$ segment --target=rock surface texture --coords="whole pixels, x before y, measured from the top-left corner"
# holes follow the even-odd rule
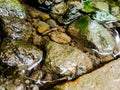
[[[120,28],[120,0],[0,0],[0,90],[50,90],[48,89],[57,90],[120,90]]]
[[[53,90],[119,90],[120,88],[120,59],[116,59],[118,60],[111,62],[96,70],[90,73],[80,77],[76,80],[72,81],[69,82],[64,84],[55,86],[54,89],[50,89]]]
[[[92,69],[92,64],[89,58],[81,51],[76,48],[72,47],[68,45],[61,45],[54,42],[49,42],[48,44],[47,42],[46,49],[46,55],[45,64],[44,62],[46,69],[47,67],[46,71],[52,72],[57,75],[60,75],[62,77],[68,77],[69,80],[71,78],[72,79],[87,72],[91,69]]]

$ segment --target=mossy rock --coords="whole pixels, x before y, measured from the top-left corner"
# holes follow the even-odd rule
[[[98,53],[102,55],[105,55],[112,54],[115,46],[115,43],[114,38],[110,33],[107,28],[105,28],[101,23],[100,25],[97,21],[93,20],[88,16],[81,16],[80,19],[77,20],[71,24],[68,28],[68,30],[67,30],[70,35],[79,43],[82,48],[80,49],[83,49],[83,47],[86,48],[93,49]]]
[[[24,18],[26,16],[24,7],[22,6],[18,0],[0,0],[0,16],[4,17],[5,16],[11,16],[20,18]]]

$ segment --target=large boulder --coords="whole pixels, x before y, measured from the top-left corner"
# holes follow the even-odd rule
[[[46,52],[46,56],[43,67],[44,67],[44,69],[46,72],[51,74],[52,76],[53,81],[54,79],[58,79],[61,78],[66,77],[66,79],[70,80],[76,78],[76,77],[81,75],[87,72],[92,69],[92,64],[90,59],[81,51],[74,47],[67,45],[69,44],[63,45],[65,44],[59,44],[55,42],[54,42],[51,41],[47,43],[45,48]]]
[[[119,90],[120,88],[120,59],[117,60],[112,62],[111,62],[100,68],[90,73],[80,77],[76,80],[64,83],[65,84],[55,86],[54,89],[51,90]]]
[[[118,32],[106,27],[102,24],[101,23],[96,21],[96,20],[91,19],[90,16],[86,15],[85,15],[83,16],[82,16],[77,20],[69,25],[68,30],[67,29],[68,34],[72,37],[72,41],[73,40],[75,45],[83,51],[88,52],[88,54],[92,60],[95,66],[99,66],[97,65],[104,62],[107,62],[113,60],[117,55],[116,53],[115,55],[116,47],[118,47],[118,46],[116,38],[118,36]],[[117,53],[119,52],[117,49]]]
[[[86,15],[85,15],[83,16],[82,16],[77,20],[69,25],[68,30],[67,29],[68,34],[72,37],[73,42],[75,45],[77,47],[83,51],[85,52],[87,51],[89,56],[90,56],[91,59],[94,64],[94,66],[98,66],[98,64],[105,62],[107,62],[112,60],[115,58],[113,57],[116,47],[119,46],[115,43],[119,41],[116,41],[116,37],[118,36],[117,31],[116,32],[113,30],[109,28],[109,29],[107,28],[103,25],[95,20],[91,19],[90,16]],[[117,34],[116,36],[115,38],[115,34]],[[118,50],[117,53],[119,52]],[[116,54],[115,56],[117,56]]]
[[[2,43],[0,47],[0,90],[6,90],[4,89],[11,90],[25,90],[26,87],[27,89],[27,84],[28,84],[32,85],[31,84],[30,82],[34,81],[30,79],[30,80],[28,79],[31,74],[28,73],[33,72],[34,72],[34,71],[37,67],[41,66],[41,62],[43,61],[43,51],[36,47],[31,44],[21,40],[14,40],[9,38],[5,38]],[[35,84],[30,88],[38,88]],[[39,77],[39,73],[38,73],[35,74]],[[37,71],[39,72],[39,70]]]
[[[114,38],[110,32],[109,33],[108,29],[103,26],[96,21],[91,19],[89,16],[81,16],[80,19],[79,19],[70,25],[67,31],[68,31],[69,34],[74,38],[75,38],[81,47],[81,49],[85,49],[82,47],[85,47],[86,49],[86,47],[91,49],[92,50],[93,50],[101,55],[105,56],[108,55],[112,54],[114,50],[115,46],[115,42]]]
[[[7,38],[8,39],[4,39],[0,48],[0,61],[1,59],[2,63],[5,63],[9,66],[16,66],[21,70],[31,70],[35,67],[41,62],[43,55],[42,51],[34,46],[28,43],[21,41],[17,41]]]

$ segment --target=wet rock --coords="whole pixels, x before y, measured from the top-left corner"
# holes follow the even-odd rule
[[[82,51],[86,51],[86,49],[89,48],[91,48],[92,45],[88,42],[89,41],[85,39],[86,37],[80,34],[80,30],[76,28],[76,25],[77,21],[76,21],[71,24],[69,26],[67,30],[67,32],[72,38],[72,40],[76,40],[76,41],[78,45],[75,46],[78,46]],[[78,22],[79,22],[79,21],[78,20]],[[86,25],[85,24],[85,26],[86,26]],[[83,31],[84,31],[84,30],[83,29]],[[94,48],[94,45],[93,46]],[[84,48],[83,49],[83,47],[84,47]],[[86,47],[87,47],[87,48],[86,48]]]
[[[54,2],[56,1],[41,0],[38,0],[38,2],[40,5],[39,4],[40,9],[44,9],[50,12],[51,16],[55,19],[57,19],[59,23],[65,24],[69,24],[70,23],[76,19],[81,15],[79,11],[82,7],[83,9],[82,3],[80,1],[68,0],[69,1],[60,0],[58,4],[58,1]]]
[[[90,1],[88,0],[86,1],[82,1],[82,6],[83,6],[81,10],[84,12],[91,13],[91,12],[95,12],[97,10],[94,6],[96,5],[93,4],[94,0]],[[95,2],[97,2],[96,0]]]
[[[40,5],[41,9],[43,9],[43,8],[48,10],[49,12],[50,10],[51,16],[55,19],[57,19],[59,23],[65,24],[69,24],[75,20],[80,16],[81,16],[81,14],[89,13],[91,16],[94,12],[95,13],[97,14],[93,16],[97,17],[96,20],[103,21],[107,21],[105,20],[109,21],[111,20],[115,21],[118,19],[112,15],[111,14],[109,11],[110,8],[112,8],[108,5],[114,6],[119,6],[117,2],[119,1],[116,1],[116,2],[113,1],[109,2],[108,0],[109,3],[108,3],[104,1],[95,1],[97,0],[89,1],[90,0],[85,1],[71,0],[66,1],[62,0],[58,3],[53,2],[55,1],[43,0],[38,0],[38,2]],[[111,2],[113,3],[114,4],[116,5],[111,5]],[[118,15],[117,16],[118,18]]]
[[[83,6],[81,2],[80,1],[68,0],[67,2],[66,0],[67,7],[64,13],[61,15],[60,16],[58,19],[59,23],[65,24],[69,24],[78,18],[81,14],[79,11],[80,10],[84,7]]]
[[[89,27],[90,33],[89,39],[91,39],[91,40],[95,45],[98,49],[101,54],[103,53],[107,53],[110,54],[108,53],[113,52],[115,45],[114,36],[113,38],[109,31],[106,31],[108,30],[101,25],[94,21],[92,21]],[[93,28],[95,32],[92,32]]]
[[[50,26],[46,23],[42,21],[41,21],[37,24],[38,28],[37,31],[42,34],[44,34],[50,31]]]
[[[53,4],[53,2],[49,0],[36,0],[41,4],[46,4],[44,5],[49,6]]]
[[[36,45],[41,45],[43,40],[41,36],[36,34],[33,36],[33,44]]]
[[[39,18],[43,20],[44,21],[50,18],[49,14],[36,9],[31,7],[27,7],[27,10],[31,18],[37,18],[35,19]]]
[[[101,1],[96,1],[98,2],[94,1],[93,3],[95,6],[93,7],[95,7],[102,11],[109,12],[109,7],[108,3]]]
[[[90,73],[80,77],[76,80],[64,83],[65,84],[55,86],[54,89],[51,90],[119,90],[120,88],[120,75],[119,77],[120,73],[120,59],[113,61],[96,70]]]
[[[3,85],[0,86],[0,89],[3,90],[7,90],[5,89],[10,90],[25,90],[25,88],[24,84],[19,84],[21,85],[16,86],[13,84],[11,83],[13,82],[9,83],[7,85],[7,83]]]
[[[61,32],[66,32],[66,29],[64,27],[60,26],[59,27],[58,25],[57,30]]]
[[[62,44],[68,43],[72,40],[71,39],[67,34],[60,32],[53,32],[50,34],[50,38],[54,41],[58,43],[64,43]]]
[[[13,39],[19,40],[23,40],[27,41],[29,38],[31,34],[32,33],[30,24],[28,24],[25,20],[17,18],[8,17],[4,17],[3,19],[2,17],[2,20],[3,24],[2,22],[3,31],[6,32],[7,36],[11,37]]]
[[[93,15],[93,18],[97,21],[102,23],[105,22],[116,22],[117,20],[117,18],[108,12],[100,11],[96,11],[96,13],[97,14]]]
[[[92,64],[89,58],[81,51],[76,48],[73,47],[68,45],[57,44],[57,43],[51,41],[47,43],[45,48],[46,52],[46,58],[44,63],[43,68],[46,72],[51,74],[53,81],[55,78],[55,80],[63,77],[67,77],[65,78],[69,80],[76,78],[78,76],[83,74],[87,72],[91,69],[92,69]]]
[[[112,14],[117,16],[118,14],[119,16],[120,11],[120,7],[116,6],[111,8],[111,12]]]
[[[23,7],[23,5],[22,7],[18,0],[1,0],[0,3],[0,16],[4,16],[2,17],[7,16],[11,16],[20,18],[24,18],[26,14],[25,15],[25,11]]]
[[[49,19],[48,21],[47,19],[47,22],[50,26],[51,27],[53,28],[57,26],[57,24],[53,19]]]
[[[26,16],[25,10],[23,6],[22,6],[18,0],[3,0],[1,1],[0,2],[0,12],[1,20],[0,22],[2,22],[1,24],[3,32],[4,32],[8,35],[5,36],[11,37],[12,39],[21,40],[19,39],[25,40],[27,41],[31,34],[31,26],[24,20]]]
[[[60,15],[64,14],[67,9],[67,4],[64,2],[60,2],[62,3],[56,4],[52,7],[52,13],[54,13],[58,15]]]
[[[1,59],[3,63],[5,63],[9,66],[15,66],[19,67],[20,70],[31,70],[39,64],[40,64],[40,63],[42,59],[43,54],[41,50],[30,44],[22,41],[18,41],[12,40],[8,38],[4,40],[0,48],[0,59]]]
[[[35,45],[39,46],[44,45],[44,43],[49,41],[49,39],[50,39],[48,35],[43,35],[45,34],[42,35],[38,34],[36,31],[32,33],[32,37],[31,38],[33,45]]]
[[[39,16],[43,21],[44,21],[50,18],[50,17],[48,13],[41,12]]]
[[[78,18],[81,14],[80,14],[78,9],[76,9],[78,8],[73,5],[68,5],[69,7],[63,15],[58,19],[59,23],[68,24],[69,24]]]
[[[114,38],[106,28],[94,20],[92,20],[87,16],[82,16],[81,18],[69,26],[68,31],[68,32],[74,39],[75,37],[78,43],[79,41],[79,45],[80,44],[82,48],[80,49],[83,49],[83,47],[87,47],[93,49],[93,50],[101,55],[105,56],[108,55],[112,54],[115,46],[115,43]]]
[[[41,4],[43,4],[47,6],[53,5],[55,3],[59,3],[65,0],[36,0]]]
[[[91,1],[89,0],[85,1],[81,1],[82,5],[83,6],[81,10],[88,13],[99,11],[102,11],[109,12],[110,6],[109,5],[111,4],[108,3],[109,1],[107,3],[106,1],[94,0]],[[110,1],[110,3],[114,2],[112,1]]]
[[[41,12],[35,9],[31,8],[29,10],[28,8],[29,15],[33,18],[38,18],[41,13],[39,13]]]

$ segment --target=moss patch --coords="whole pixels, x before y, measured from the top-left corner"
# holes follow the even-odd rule
[[[88,26],[90,23],[91,22],[91,18],[90,17],[86,15],[87,16],[83,16],[80,18],[81,19],[77,21],[75,25],[76,28],[79,28],[80,32],[80,34],[85,35],[83,34],[87,35],[89,33]]]

